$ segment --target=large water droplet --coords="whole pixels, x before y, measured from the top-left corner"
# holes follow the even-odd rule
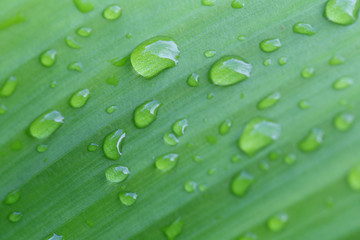
[[[250,75],[253,66],[240,57],[234,56],[225,56],[219,60],[211,67],[210,72],[210,79],[213,84],[221,86],[226,86],[230,85],[246,80]]]
[[[44,51],[40,56],[40,62],[43,66],[48,67],[50,67],[54,65],[56,61],[57,55],[57,51],[54,49],[49,49],[51,50]]]
[[[107,158],[112,160],[116,160],[120,158],[122,154],[122,144],[126,136],[126,134],[124,130],[123,129],[119,129],[112,132],[106,136],[104,141],[103,148],[104,153]]]
[[[124,181],[130,174],[130,172],[128,168],[123,166],[119,166],[115,165],[108,168],[105,173],[106,178],[109,182],[118,183]]]
[[[170,154],[165,154],[156,158],[155,160],[155,164],[156,168],[164,172],[166,172],[172,169],[176,166],[179,156],[178,154],[172,153],[168,153]]]
[[[140,105],[135,109],[133,118],[134,120],[135,126],[139,128],[144,128],[148,126],[157,119],[157,115],[158,109],[161,105],[160,101],[155,100],[151,100],[153,101],[148,101]]]
[[[238,142],[238,145],[247,155],[252,156],[264,148],[276,141],[280,136],[281,132],[281,128],[280,124],[266,118],[262,117],[255,117],[248,122]]]
[[[88,100],[90,96],[90,91],[87,89],[83,89],[78,91],[70,98],[70,106],[74,108],[80,108],[84,106]]]
[[[76,49],[80,49],[82,46],[71,36],[66,36],[65,39],[65,41],[68,47],[69,46],[71,48]]]
[[[314,28],[309,24],[301,22],[299,22],[293,25],[293,32],[296,33],[302,34],[310,36],[314,35],[316,32]]]
[[[3,202],[4,202],[4,204],[10,205],[14,204],[19,201],[21,195],[21,191],[17,189],[15,190],[14,190],[8,193]]]
[[[341,90],[345,89],[349,87],[353,84],[354,80],[352,78],[348,77],[342,77],[338,79],[333,83],[333,89],[337,90]]]
[[[357,20],[360,6],[360,1],[358,0],[329,0],[326,5],[325,10],[325,17],[332,22],[343,25],[348,25],[352,24]]]
[[[283,212],[281,213],[279,213],[269,218],[267,222],[268,227],[272,232],[276,232],[280,231],[285,227],[287,223],[289,218],[287,214]]]
[[[48,137],[56,131],[63,123],[64,122],[64,118],[60,112],[55,110],[50,110],[42,114],[31,123],[29,129],[30,134],[34,137],[39,139],[43,139]]]
[[[136,201],[138,196],[135,192],[120,192],[119,194],[119,198],[122,204],[126,205],[124,206],[129,206],[133,205]]]
[[[12,95],[14,92],[17,86],[18,82],[17,78],[13,76],[10,76],[3,84],[1,88],[0,89],[0,96],[4,97],[8,97]]]
[[[172,133],[170,132],[166,132],[163,137],[163,139],[165,142],[166,143],[171,146],[174,146],[178,144],[179,142],[178,138]]]
[[[76,32],[79,36],[84,37],[89,37],[91,35],[92,31],[93,30],[89,27],[81,27],[77,29]]]
[[[144,41],[135,48],[130,57],[131,63],[136,72],[142,76],[148,78],[154,77],[162,71],[168,68],[174,67],[178,62],[179,54],[180,52],[177,45],[174,40],[169,37],[159,36]]]
[[[312,129],[311,129],[307,136],[298,144],[299,148],[304,152],[309,152],[313,151],[317,149],[322,146],[324,134],[323,130],[322,130],[318,128],[314,128]]]
[[[260,42],[260,49],[265,52],[273,52],[279,49],[282,45],[279,39],[277,38],[273,38],[275,39],[266,39]]]
[[[181,120],[177,120],[172,126],[172,129],[174,133],[178,136],[183,136],[187,127],[188,127],[188,123],[187,119],[179,119]]]
[[[22,213],[17,211],[10,213],[8,217],[8,220],[13,223],[15,223],[21,220],[22,216]]]
[[[232,8],[237,9],[243,8],[245,5],[245,1],[243,0],[233,0],[231,6]]]
[[[229,119],[224,120],[220,125],[219,128],[219,132],[221,135],[225,135],[226,134],[230,131],[232,124],[231,120]]]
[[[242,171],[234,177],[231,183],[231,190],[234,195],[241,197],[245,196],[245,195],[249,190],[255,181],[255,177],[249,173],[245,171]]]
[[[80,12],[85,13],[92,11],[94,9],[94,5],[88,0],[73,0],[74,3],[77,8]]]
[[[166,236],[168,240],[173,240],[178,236],[181,234],[183,227],[184,224],[182,219],[180,217],[175,220],[169,225],[163,228],[162,229],[162,230]]]
[[[352,168],[348,174],[347,179],[349,185],[353,190],[360,191],[360,165]]]
[[[121,15],[122,14],[122,10],[120,6],[116,4],[113,4],[106,7],[103,12],[103,17],[108,20],[114,20],[118,19]]]
[[[281,96],[279,92],[275,92],[269,95],[264,98],[258,103],[257,108],[260,110],[269,108],[273,106],[279,101]]]
[[[195,73],[193,73],[187,78],[187,82],[188,86],[192,87],[196,87],[199,86],[199,74]]]
[[[337,114],[334,119],[334,126],[340,131],[347,131],[352,128],[355,122],[355,117],[352,113],[348,112],[343,112],[338,114]]]

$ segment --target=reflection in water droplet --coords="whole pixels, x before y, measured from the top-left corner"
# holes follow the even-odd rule
[[[345,62],[345,58],[339,55],[334,55],[336,56],[331,57],[329,61],[329,65],[333,66],[337,65],[341,65],[342,64]]]
[[[124,206],[129,206],[133,205],[136,201],[138,196],[135,192],[120,192],[119,194],[119,198],[122,204],[126,205]]]
[[[315,73],[315,68],[313,67],[307,67],[303,69],[301,73],[301,76],[306,79],[311,78]]]
[[[124,57],[120,57],[114,58],[110,60],[111,64],[117,67],[121,67],[125,65],[128,61],[129,60],[129,56],[122,56]]]
[[[172,133],[170,132],[166,132],[163,137],[164,142],[169,145],[172,146],[174,146],[178,144],[179,142],[178,138]]]
[[[103,17],[108,20],[114,20],[118,19],[121,15],[122,14],[122,10],[120,6],[116,4],[111,4],[104,9],[103,13]]]
[[[221,135],[225,135],[226,134],[230,131],[232,124],[231,120],[229,119],[224,120],[220,125],[219,128],[219,132]]]
[[[188,127],[188,122],[186,118],[178,120],[172,125],[172,129],[174,133],[178,136],[183,136],[187,127]]]
[[[3,104],[1,104],[0,107],[0,115],[2,115],[6,113],[7,111],[7,107]]]
[[[191,181],[187,181],[184,186],[184,188],[186,192],[191,193],[195,191],[197,187],[197,183],[193,181],[189,180]]]
[[[156,168],[164,172],[170,171],[171,170],[176,166],[179,156],[178,154],[174,153],[168,153],[170,154],[165,154],[156,158],[155,160],[155,164]]]
[[[42,144],[38,144],[36,148],[37,152],[41,153],[45,152],[48,148],[48,145]]]
[[[264,59],[263,65],[266,66],[270,66],[272,64],[272,60],[270,59],[266,59],[265,61]]]
[[[187,78],[187,82],[188,86],[192,87],[196,87],[199,86],[199,74],[195,73],[193,73]]]
[[[275,39],[266,39],[262,41],[261,41],[260,45],[260,49],[265,52],[269,52],[267,53],[273,52],[279,49],[282,45],[279,39],[277,38],[273,38]]]
[[[357,20],[360,6],[360,1],[358,0],[328,0],[328,1],[325,8],[325,15],[328,20],[335,23],[343,25],[348,25],[353,24]]]
[[[201,3],[202,1],[202,5],[207,6],[214,6],[216,1],[217,0],[202,0]]]
[[[93,152],[97,150],[99,146],[97,143],[90,143],[87,148],[87,149],[89,152]]]
[[[48,67],[50,67],[54,65],[56,61],[57,55],[57,51],[54,49],[49,49],[51,50],[44,51],[40,56],[40,62],[43,66]]]
[[[208,58],[214,57],[216,54],[216,50],[208,50],[204,52],[204,56]]]
[[[81,27],[77,29],[76,32],[79,36],[84,37],[89,37],[91,35],[92,31],[93,30],[89,27]]]
[[[106,157],[111,160],[116,160],[120,158],[122,154],[122,144],[126,136],[126,132],[122,129],[118,129],[108,134],[105,138],[103,146],[103,150]]]
[[[233,0],[231,6],[232,8],[237,9],[243,8],[245,5],[245,1],[243,0]]]
[[[291,165],[295,163],[296,161],[296,155],[292,153],[285,155],[284,160],[285,163],[289,165]]]
[[[76,108],[80,108],[84,106],[87,102],[90,96],[90,91],[87,89],[81,89],[83,90],[79,90],[71,97],[69,102],[71,107]]]
[[[13,223],[15,223],[21,220],[22,216],[22,213],[17,211],[10,213],[8,217],[8,220]]]
[[[282,66],[284,65],[288,62],[288,58],[286,57],[280,57],[278,62],[280,62],[278,63]]]
[[[69,70],[73,70],[78,72],[82,72],[82,69],[83,67],[81,62],[73,62],[69,64],[67,68]]]
[[[119,108],[117,106],[113,105],[111,106],[110,106],[106,108],[106,112],[109,114],[111,114],[117,110]]]
[[[15,190],[14,190],[8,193],[3,202],[3,203],[8,205],[12,205],[18,202],[20,198],[21,194],[21,191],[17,189]]]
[[[307,100],[303,99],[301,100],[300,100],[298,104],[299,108],[304,109],[309,109],[311,106],[309,102]]]

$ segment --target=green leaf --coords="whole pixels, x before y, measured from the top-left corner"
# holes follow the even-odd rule
[[[299,239],[334,239],[356,240],[360,234],[359,206],[360,126],[360,90],[358,69],[360,60],[360,22],[358,18],[359,1],[341,0],[352,6],[351,14],[343,11],[339,16],[333,0],[328,6],[325,0],[232,1],[168,0],[97,1],[93,0],[61,1],[17,0],[1,0],[0,5],[0,88],[10,79],[17,79],[1,91],[0,102],[0,212],[1,240],[38,239],[102,239],[254,239],[278,240]],[[251,151],[250,157],[240,150],[237,144],[248,122],[258,117],[272,120],[282,127],[277,139],[266,139],[268,144],[258,151]],[[210,80],[209,72],[212,66],[225,56],[235,56],[251,65],[251,73],[240,77],[230,68],[223,72],[234,77],[228,86],[217,86]],[[133,50],[144,42],[162,36],[176,43],[171,60],[164,62],[159,51],[136,59],[141,65],[136,69],[132,68]],[[119,129],[127,134],[120,151],[103,153],[104,138]],[[154,115],[148,108],[140,125],[134,125],[134,110],[144,103],[155,99],[161,106]],[[128,168],[129,176],[120,183],[112,183],[106,180],[105,171],[114,165]],[[187,128],[178,135],[177,144],[166,144],[163,134],[172,134],[174,123],[180,119],[187,119]],[[177,162],[167,172],[155,168],[155,159],[165,154],[178,154]],[[251,186],[245,190],[238,181],[241,198],[231,191],[232,180],[242,172],[250,174]],[[71,107],[69,102],[74,93],[87,88],[91,95],[79,109]],[[260,101],[275,91],[281,96],[277,103],[259,111],[257,107]],[[298,147],[314,129],[324,132],[322,142],[315,148],[310,145],[317,141],[315,133],[306,143],[305,152]],[[48,111],[56,111],[63,119],[63,123],[49,121],[43,122],[37,118]],[[354,80],[345,90],[333,90],[334,81],[343,77]],[[316,33],[310,35],[294,33],[293,26],[300,22]],[[260,42],[270,39],[280,39],[270,46],[271,53],[260,50]],[[34,120],[38,123],[35,130],[40,131],[34,138],[29,126]],[[161,65],[147,65],[146,56],[150,56]],[[225,121],[231,123],[224,135],[220,127]],[[331,16],[331,22],[324,16],[326,5]],[[194,76],[196,83],[187,84],[188,76]],[[215,55],[208,58],[203,54],[210,50]],[[229,83],[225,78],[218,83]],[[111,146],[120,146],[116,140]]]

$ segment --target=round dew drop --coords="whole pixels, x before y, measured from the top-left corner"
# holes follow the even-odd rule
[[[242,171],[234,177],[231,183],[231,190],[233,194],[239,197],[241,197],[245,196],[248,191],[255,181],[255,177],[249,173],[245,171]]]
[[[263,65],[266,66],[270,66],[272,64],[272,60],[270,59],[266,59],[265,61],[264,59]]]
[[[193,181],[187,181],[184,186],[184,188],[186,192],[191,193],[195,191],[197,187],[197,183]]]
[[[62,240],[63,238],[63,236],[59,235],[55,234],[57,233],[52,233],[54,234],[48,236],[45,238],[43,239],[46,240]]]
[[[174,146],[178,144],[179,142],[178,138],[172,133],[170,132],[166,132],[163,137],[164,142],[169,145],[172,146]]]
[[[284,160],[285,163],[289,165],[291,165],[295,163],[296,161],[296,155],[292,153],[285,155]]]
[[[276,150],[272,151],[267,155],[268,159],[272,161],[276,161],[277,160],[281,157],[282,153],[280,150]]]
[[[219,128],[219,132],[221,135],[225,135],[230,131],[232,124],[231,120],[229,119],[224,120],[220,125]]]
[[[116,4],[113,4],[106,7],[103,12],[103,17],[107,20],[114,20],[118,19],[121,15],[122,14],[122,10],[120,6]]]
[[[43,52],[40,56],[40,62],[43,66],[48,67],[49,67],[53,66],[56,62],[57,55],[57,51],[54,49],[50,49],[48,50]]]
[[[87,89],[83,89],[78,91],[71,97],[69,104],[70,102],[70,106],[74,108],[80,108],[84,106],[87,102],[90,96],[90,91]]]
[[[211,58],[215,56],[216,54],[216,50],[208,50],[204,52],[204,56],[207,58]]]
[[[119,198],[122,204],[126,205],[124,206],[129,206],[133,205],[136,201],[138,196],[135,192],[122,192],[120,193],[119,194]]]
[[[188,127],[188,123],[187,119],[179,119],[181,120],[177,120],[172,126],[172,129],[175,134],[180,137],[181,136],[183,136],[187,127]]]
[[[268,219],[267,224],[268,228],[273,232],[278,232],[282,230],[286,225],[288,221],[289,218],[287,214],[283,212],[284,213],[280,213],[273,216]]]
[[[110,106],[106,109],[106,111],[108,114],[112,114],[114,112],[118,109],[118,107],[114,105]]]
[[[260,42],[260,49],[263,51],[268,53],[273,52],[279,49],[282,45],[279,39],[277,38],[273,38],[275,39],[266,39]]]
[[[356,191],[360,191],[360,165],[352,168],[349,172],[347,178],[348,183],[351,188]]]
[[[304,100],[300,100],[298,103],[299,108],[302,109],[309,109],[311,106],[309,102],[307,100],[303,99]]]
[[[42,114],[31,123],[29,129],[29,133],[34,137],[38,139],[43,139],[48,137],[54,133],[63,123],[64,122],[64,118],[60,112],[55,110],[50,110]]]
[[[294,24],[293,28],[293,32],[295,33],[302,34],[310,36],[314,35],[316,32],[314,28],[309,24],[303,23],[304,22],[299,22],[295,24]]]
[[[157,119],[157,114],[158,110],[161,105],[160,101],[155,100],[151,100],[144,103],[140,105],[135,109],[133,118],[135,126],[138,128],[144,128],[148,126],[152,123]]]
[[[233,0],[231,4],[231,7],[235,9],[239,9],[244,7],[245,5],[245,1],[243,0]]]
[[[118,129],[108,134],[105,138],[103,146],[103,150],[106,157],[111,160],[117,160],[121,157],[122,153],[122,144],[126,136],[126,132],[122,129]]]
[[[350,130],[353,126],[355,122],[355,117],[352,113],[348,112],[343,112],[338,114],[337,114],[334,119],[334,125],[337,130],[342,131],[346,131]]]
[[[301,141],[300,141],[298,145],[300,150],[301,150],[304,152],[311,152],[316,150],[321,147],[323,142],[324,134],[323,130],[322,130],[318,128],[314,128],[312,129],[311,129],[305,138]]]
[[[179,156],[180,155],[173,153],[169,153],[171,154],[167,154],[157,157],[155,160],[155,164],[156,168],[164,172],[170,171],[171,170],[176,166]]]
[[[4,104],[0,104],[0,115],[2,115],[6,113],[7,112],[7,108]]]
[[[73,0],[74,3],[78,10],[83,13],[87,13],[93,10],[94,9],[94,5],[88,0]]]
[[[358,17],[360,5],[360,0],[328,0],[325,9],[325,15],[328,20],[335,23],[342,25],[349,25],[355,23]]]
[[[195,87],[199,86],[199,74],[195,73],[192,73],[187,79],[187,85],[191,87]]]
[[[108,168],[105,173],[106,178],[109,182],[116,183],[122,182],[129,176],[130,172],[128,168],[123,166],[119,166],[115,165]]]
[[[78,28],[76,32],[79,36],[84,37],[89,37],[91,35],[92,31],[93,30],[89,27],[82,27]]]
[[[157,75],[162,71],[168,68],[174,67],[178,62],[180,52],[177,45],[174,40],[169,37],[159,36],[147,40],[143,42],[136,47],[131,54],[130,59],[132,65],[135,71],[140,75],[146,78],[151,78]]]
[[[21,220],[22,216],[22,213],[20,212],[15,211],[15,212],[10,213],[8,217],[8,220],[13,223],[15,223]]]
[[[10,76],[4,83],[0,89],[0,96],[3,97],[8,97],[12,95],[16,89],[17,85],[18,85],[18,81],[16,77],[12,76]]]

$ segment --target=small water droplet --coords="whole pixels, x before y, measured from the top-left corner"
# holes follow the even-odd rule
[[[120,6],[116,4],[111,4],[104,9],[103,13],[103,17],[108,20],[114,20],[118,19],[121,15],[122,14],[122,10]]]
[[[221,135],[225,135],[226,134],[230,131],[232,124],[231,120],[229,119],[224,120],[220,125],[219,128],[219,132]]]
[[[8,97],[12,95],[16,89],[17,85],[18,85],[18,81],[16,77],[12,76],[11,76],[6,80],[5,81],[0,89],[0,96],[4,97]]]
[[[21,220],[22,216],[22,213],[17,211],[10,213],[8,217],[8,220],[13,223],[15,223]]]
[[[156,158],[155,160],[155,164],[156,168],[164,172],[170,171],[171,170],[176,166],[179,156],[178,154],[174,153],[168,153],[170,154],[165,154]]]
[[[314,35],[316,32],[316,31],[312,26],[312,25],[306,23],[300,22],[299,22],[293,25],[293,32],[296,33],[302,34],[310,36]]]
[[[82,46],[71,36],[66,36],[65,39],[66,45],[71,48],[76,49],[80,49]]]
[[[248,191],[255,181],[255,177],[249,173],[245,171],[241,171],[243,172],[238,173],[233,179],[231,183],[231,190],[233,194],[239,197],[241,197],[245,196]]]
[[[130,174],[130,172],[128,168],[124,166],[116,165],[115,165],[108,168],[105,173],[106,179],[110,182],[115,183],[119,183],[124,181]]]
[[[240,37],[239,35],[237,39],[240,41],[242,41],[246,40],[246,37],[244,35],[240,35]]]
[[[73,63],[69,63],[69,65],[67,67],[68,70],[74,70],[72,71],[82,72],[82,69],[83,67],[81,62],[71,62]]]
[[[144,103],[140,105],[135,109],[133,118],[134,120],[135,126],[139,128],[144,128],[148,126],[152,123],[157,119],[157,115],[158,109],[161,105],[160,101],[155,100],[151,100]]]
[[[117,110],[119,108],[117,106],[113,105],[111,106],[110,106],[106,108],[106,112],[109,114],[111,114]]]
[[[90,91],[87,89],[81,89],[83,90],[79,90],[71,97],[69,102],[71,107],[76,108],[80,108],[84,106],[87,102],[90,96]]]
[[[130,33],[127,33],[126,36],[127,39],[129,39],[133,37],[134,36]]]
[[[264,59],[263,65],[266,66],[270,66],[272,64],[272,60],[270,59],[266,59],[265,61]]]
[[[270,167],[269,163],[265,160],[261,160],[263,161],[260,161],[259,166],[262,171],[267,172],[269,171]]]
[[[243,0],[233,0],[231,6],[232,8],[237,9],[243,8],[245,5],[245,1]]]
[[[182,219],[180,217],[175,220],[169,225],[163,228],[162,229],[162,230],[166,236],[168,240],[173,240],[178,236],[181,234],[183,227],[184,224]]]
[[[292,153],[288,153],[290,154],[286,154],[284,158],[284,162],[289,165],[291,165],[295,163],[296,161],[296,155]]]
[[[323,142],[324,134],[323,130],[322,130],[318,128],[315,128],[311,129],[305,138],[301,141],[300,142],[298,146],[303,152],[310,152],[320,148]]]
[[[57,82],[55,81],[51,81],[50,84],[50,88],[55,88],[57,86]]]
[[[77,29],[76,32],[79,36],[84,37],[89,37],[91,35],[92,31],[93,30],[89,27],[81,27]]]
[[[328,20],[335,23],[343,25],[348,25],[352,24],[357,20],[360,6],[360,1],[358,0],[329,0],[326,5],[325,10],[325,15]]]
[[[185,119],[180,119],[175,122],[172,126],[172,129],[174,133],[178,136],[183,136],[187,127],[188,127],[188,123],[187,119],[183,118]]]
[[[263,51],[268,53],[273,52],[279,49],[282,45],[280,41],[280,39],[276,38],[272,39],[266,39],[260,42],[260,49]]]
[[[219,60],[211,67],[210,72],[210,79],[213,84],[220,86],[225,86],[232,85],[245,80],[249,77],[253,66],[240,57],[234,56],[225,56]]]
[[[353,84],[354,80],[352,78],[348,77],[342,77],[338,79],[333,83],[333,89],[337,90],[341,90],[345,89],[349,87]]]
[[[298,104],[299,108],[304,109],[309,109],[311,107],[310,103],[305,99],[303,99],[299,101]]]
[[[197,183],[193,181],[189,180],[191,181],[187,181],[184,186],[185,191],[189,193],[193,193],[197,188]]]
[[[206,97],[208,98],[206,99],[210,99],[209,100],[213,98],[215,95],[214,93],[208,93]]]
[[[122,144],[126,136],[126,132],[122,129],[118,129],[108,134],[105,138],[103,146],[103,150],[106,157],[111,160],[117,160],[121,157],[122,153]]]
[[[344,63],[345,62],[345,58],[344,57],[339,55],[334,55],[336,56],[331,57],[329,61],[329,65],[333,66],[338,65],[340,65]]]
[[[174,146],[178,144],[179,142],[178,138],[172,133],[168,131],[164,134],[163,138],[164,142],[169,145],[172,146]]]
[[[348,112],[344,112],[337,114],[334,119],[334,125],[337,130],[342,131],[347,131],[352,128],[355,122],[355,117],[352,113]]]
[[[39,139],[43,139],[48,137],[54,133],[63,123],[64,122],[64,118],[60,112],[55,110],[50,110],[43,113],[30,124],[29,131],[32,136]]]
[[[192,73],[187,79],[187,85],[191,87],[195,87],[199,86],[199,74],[195,73]]]
[[[196,155],[194,157],[193,155],[193,160],[198,163],[202,163],[204,160],[202,156]]]
[[[138,196],[135,192],[120,192],[119,194],[119,198],[122,204],[126,205],[124,206],[129,206],[133,205],[136,201]]]
[[[125,65],[128,61],[129,60],[129,56],[122,56],[124,57],[120,57],[114,58],[110,60],[111,64],[117,67],[121,67]]]
[[[0,107],[0,115],[2,115],[6,113],[7,111],[7,107],[3,104],[1,104]]]
[[[54,49],[50,49],[48,50],[43,52],[40,56],[40,62],[43,66],[48,67],[50,67],[54,65],[56,61],[57,57],[57,51]]]
[[[242,161],[243,157],[239,154],[235,154],[231,157],[231,161],[234,163],[236,163]]]
[[[15,190],[14,190],[8,193],[3,202],[3,203],[8,205],[12,205],[18,202],[20,198],[21,194],[21,191],[17,189]]]
[[[285,65],[288,61],[288,58],[286,57],[280,57],[278,61],[281,66]]]
[[[42,153],[44,152],[48,149],[48,145],[42,144],[38,144],[36,148],[37,152]]]
[[[215,56],[216,54],[216,50],[208,50],[204,52],[204,56],[207,58],[211,58]]]
[[[83,13],[87,13],[93,10],[94,9],[94,5],[88,0],[73,0],[74,3],[78,10]]]
[[[353,167],[349,172],[347,177],[347,181],[349,185],[352,189],[356,191],[360,191],[360,165]]]
[[[247,155],[252,156],[264,148],[275,142],[280,136],[281,132],[281,125],[269,119],[262,117],[255,117],[247,123],[239,140],[238,143],[239,148],[244,151]]]
[[[256,234],[249,232],[248,232],[244,234],[237,239],[238,240],[257,240],[258,238]]]
[[[206,135],[206,141],[211,144],[216,144],[217,142],[217,138],[216,137],[212,135],[208,135],[207,137]]]
[[[301,76],[306,79],[311,78],[315,73],[315,68],[313,67],[307,67],[303,69],[301,73]]]
[[[217,169],[216,168],[212,168],[208,170],[207,173],[209,175],[214,175],[216,173]]]
[[[275,92],[271,94],[262,99],[257,105],[257,108],[260,110],[266,109],[271,107],[273,106],[280,100],[281,96],[279,92]]]
[[[273,232],[278,232],[282,230],[286,225],[288,222],[289,218],[287,214],[283,212],[281,213],[279,213],[273,216],[268,219],[267,224],[268,228]]]
[[[282,154],[280,150],[273,150],[275,151],[271,151],[268,155],[268,159],[272,160],[270,161],[275,161],[279,159],[280,158]]]
[[[203,0],[201,1],[202,5],[207,6],[214,6],[216,1],[217,0]]]
[[[142,76],[147,78],[151,78],[155,76],[165,69],[173,67],[177,65],[180,52],[177,45],[174,40],[169,37],[159,36],[147,40],[138,45],[133,51],[130,57],[131,63],[135,71]]]
[[[97,143],[90,143],[87,148],[87,149],[89,152],[93,152],[97,150],[99,146]]]

